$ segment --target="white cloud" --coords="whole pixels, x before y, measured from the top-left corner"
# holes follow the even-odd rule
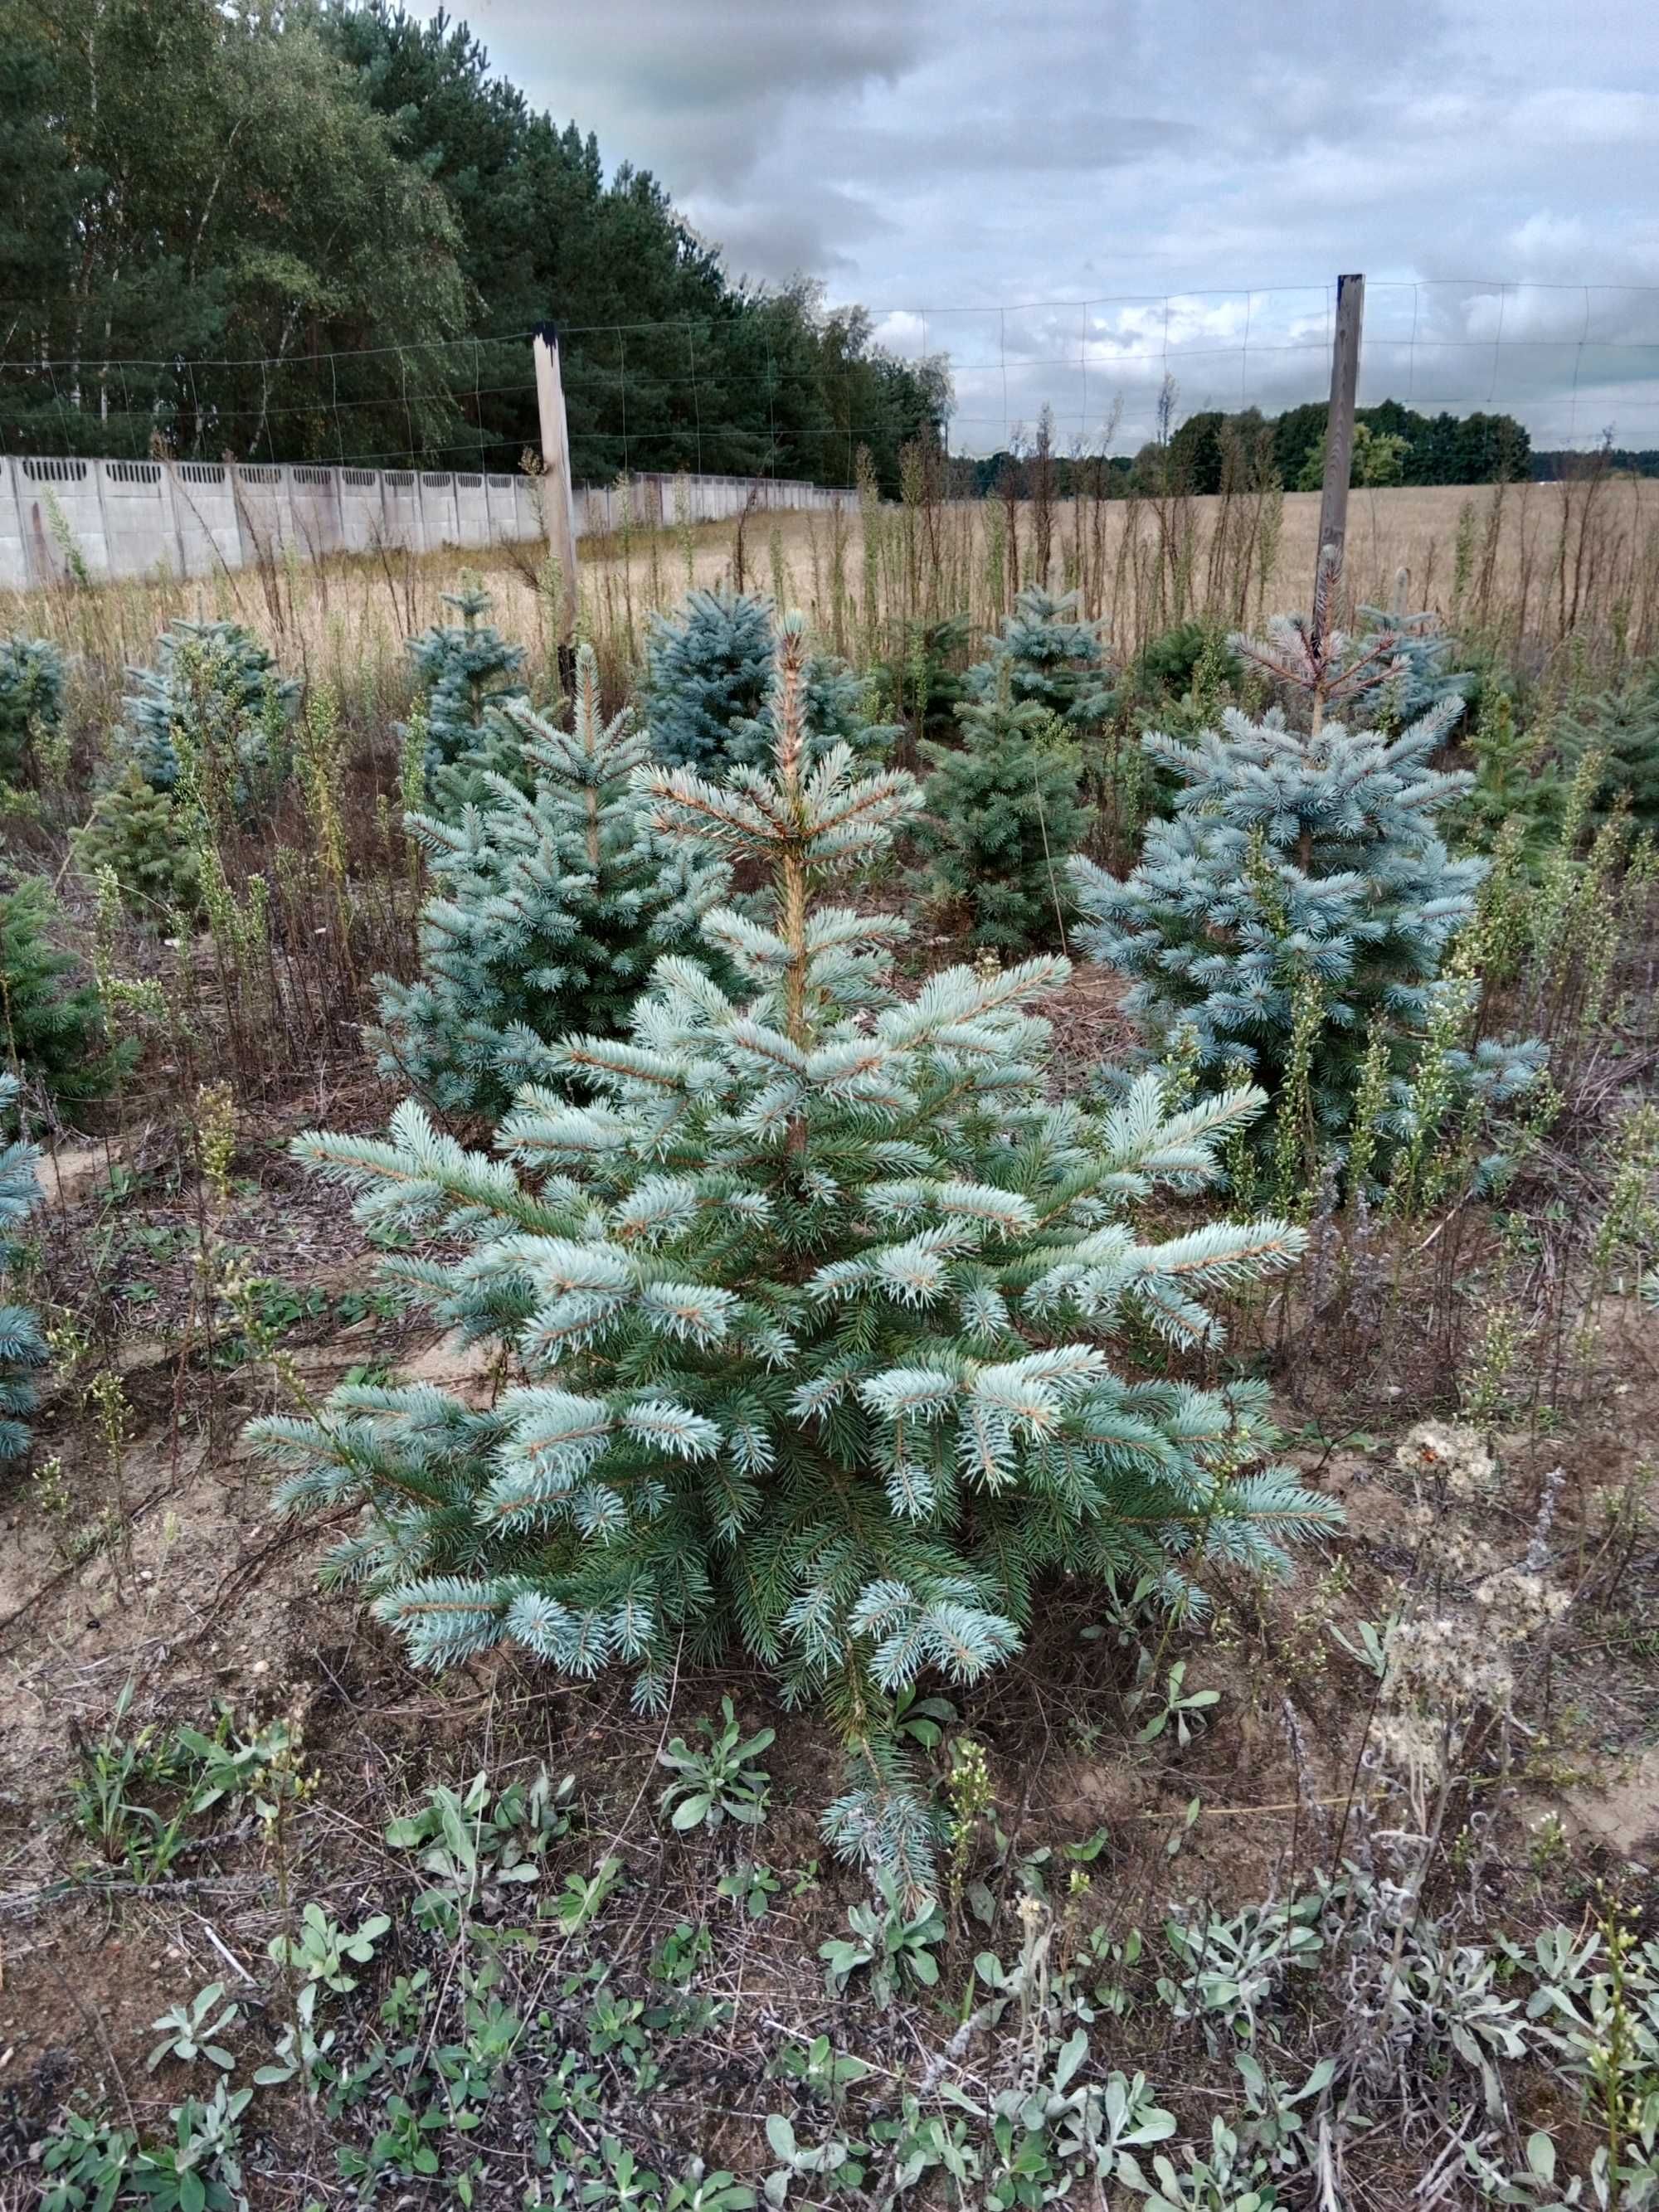
[[[1542,437],[1588,436],[1617,416],[1632,440],[1659,441],[1659,23],[1638,0],[611,0],[604,8],[487,0],[473,26],[532,100],[598,131],[605,158],[653,167],[736,271],[777,280],[798,270],[824,279],[831,299],[866,301],[896,351],[948,349],[956,368],[960,443],[985,447],[1050,401],[1066,435],[1091,433],[1121,392],[1124,441],[1143,434],[1166,362],[1187,404],[1288,404],[1321,392],[1328,288],[1338,269],[1364,269],[1370,279],[1364,397],[1516,408]]]

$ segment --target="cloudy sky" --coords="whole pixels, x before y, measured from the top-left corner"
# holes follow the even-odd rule
[[[597,131],[608,166],[625,157],[654,170],[738,275],[821,278],[831,300],[865,301],[896,350],[950,352],[957,398],[953,444],[985,451],[1050,403],[1062,442],[1115,428],[1120,450],[1140,442],[1165,371],[1177,381],[1180,410],[1253,401],[1269,410],[1324,393],[1331,279],[1341,269],[1368,275],[1363,401],[1392,395],[1426,407],[1507,406],[1528,422],[1537,443],[1659,445],[1659,11],[1635,0],[450,0],[535,102]]]

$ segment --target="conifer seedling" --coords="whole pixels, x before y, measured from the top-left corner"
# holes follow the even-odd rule
[[[290,1514],[362,1507],[362,1522],[332,1553],[332,1577],[364,1585],[418,1663],[438,1668],[507,1644],[578,1679],[627,1666],[641,1707],[660,1709],[678,1669],[746,1651],[788,1703],[821,1705],[847,1743],[850,1785],[823,1817],[829,1839],[925,1892],[939,1824],[894,1732],[894,1700],[918,1682],[971,1683],[1018,1650],[1042,1583],[1152,1574],[1168,1602],[1195,1601],[1208,1563],[1269,1571],[1334,1510],[1277,1462],[1262,1385],[1139,1379],[1114,1367],[1108,1346],[1130,1321],[1178,1352],[1221,1340],[1206,1299],[1291,1264],[1303,1239],[1282,1221],[1210,1221],[1170,1236],[1138,1234],[1131,1212],[1161,1182],[1194,1189],[1215,1172],[1216,1149],[1262,1102],[1245,1089],[1170,1114],[1152,1074],[1109,1110],[1047,1095],[1048,1027],[1024,1009],[1067,973],[1058,956],[989,974],[957,967],[902,997],[891,973],[902,921],[826,902],[824,887],[880,852],[918,799],[906,774],[860,775],[844,746],[811,763],[805,714],[805,639],[792,619],[779,641],[774,759],[714,786],[685,768],[645,773],[653,830],[692,832],[770,876],[769,911],[708,913],[702,933],[741,979],[730,993],[684,955],[661,959],[622,1040],[578,1032],[550,1048],[486,1152],[466,1150],[407,1103],[382,1140],[313,1132],[297,1153],[354,1189],[363,1224],[434,1242],[388,1264],[410,1299],[507,1354],[509,1382],[488,1407],[428,1385],[342,1385],[317,1413],[263,1419],[254,1433],[291,1467],[279,1498]]]

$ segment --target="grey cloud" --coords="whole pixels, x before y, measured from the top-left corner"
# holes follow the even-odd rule
[[[1121,395],[1124,442],[1145,433],[1166,359],[1161,305],[1153,323],[1121,295],[1176,295],[1167,363],[1188,404],[1286,404],[1321,391],[1326,285],[1339,268],[1364,268],[1371,280],[1364,391],[1452,405],[1513,405],[1546,437],[1589,436],[1611,419],[1631,438],[1659,444],[1659,31],[1640,0],[1603,0],[1570,20],[1549,0],[611,0],[604,9],[488,0],[474,26],[533,99],[598,131],[605,155],[653,167],[736,271],[776,281],[799,270],[878,311],[928,307],[887,325],[902,349],[948,349],[957,373],[958,442],[990,447],[1049,400],[1066,435],[1092,434]],[[1044,320],[1008,313],[1021,301],[1073,301]],[[1084,300],[1119,301],[1085,323]]]

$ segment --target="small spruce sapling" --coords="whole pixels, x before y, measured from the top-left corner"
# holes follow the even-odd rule
[[[410,984],[380,979],[380,1028],[371,1036],[382,1071],[442,1110],[504,1110],[515,1085],[544,1072],[548,1046],[578,1024],[604,1034],[617,1030],[660,955],[690,945],[700,916],[726,895],[728,872],[698,839],[664,837],[652,831],[629,780],[650,755],[647,738],[628,713],[604,720],[593,650],[578,647],[573,731],[566,732],[517,702],[496,711],[511,724],[535,787],[528,796],[500,775],[484,772],[481,798],[453,824],[424,814],[408,817],[441,890],[424,906],[420,927],[422,975]]]
[[[27,1450],[31,1435],[26,1419],[39,1401],[32,1376],[48,1362],[49,1353],[33,1310],[9,1302],[0,1304],[0,1463],[15,1462]],[[33,1145],[15,1139],[0,1148],[0,1272],[9,1276],[16,1265],[20,1251],[14,1232],[40,1205],[41,1195],[38,1176],[39,1152]],[[15,1076],[0,1073],[0,1118],[9,1121],[16,1110],[20,1088]]]
[[[1596,802],[1596,819],[1604,819],[1619,805],[1626,805],[1637,829],[1659,830],[1659,667],[1649,665],[1619,687],[1589,702],[1565,721],[1559,733],[1560,747],[1570,770],[1594,752],[1604,761],[1603,778]]]
[[[356,1192],[361,1219],[435,1243],[386,1263],[410,1298],[504,1350],[514,1378],[489,1407],[424,1385],[343,1384],[319,1410],[256,1422],[257,1439],[289,1464],[280,1505],[291,1514],[366,1508],[365,1524],[333,1553],[332,1578],[364,1584],[419,1663],[439,1668],[507,1644],[577,1678],[625,1664],[642,1708],[661,1708],[677,1663],[711,1663],[736,1643],[771,1671],[789,1702],[822,1701],[849,1749],[851,1786],[823,1816],[831,1842],[925,1890],[939,1826],[894,1734],[894,1701],[926,1675],[972,1682],[1018,1649],[1043,1578],[1066,1573],[1103,1583],[1146,1571],[1175,1602],[1212,1559],[1266,1571],[1334,1510],[1276,1463],[1262,1386],[1131,1380],[1113,1370],[1107,1345],[1121,1327],[1152,1329],[1175,1350],[1219,1340],[1203,1300],[1291,1264],[1304,1239],[1280,1221],[1215,1222],[1146,1241],[1124,1217],[1160,1181],[1193,1188],[1215,1175],[1217,1150],[1262,1103],[1245,1090],[1169,1115],[1153,1074],[1113,1110],[1052,1100],[1045,1088],[1048,1028],[1023,1008],[1068,972],[1057,957],[989,975],[958,967],[902,997],[891,973],[902,921],[824,903],[822,885],[878,854],[918,802],[908,775],[858,775],[845,747],[809,763],[804,634],[792,621],[781,637],[775,759],[719,787],[684,769],[644,778],[655,832],[709,838],[773,879],[769,917],[714,909],[702,933],[743,979],[732,995],[683,956],[661,960],[622,1041],[579,1034],[552,1048],[497,1133],[497,1157],[463,1149],[407,1103],[382,1141],[313,1132],[296,1152]]]
[[[424,765],[432,811],[448,820],[458,819],[465,805],[483,796],[482,778],[489,771],[518,780],[520,742],[503,709],[528,703],[528,691],[521,679],[526,654],[485,619],[492,607],[491,595],[472,582],[457,592],[442,594],[443,602],[459,619],[434,625],[407,642],[424,724]],[[407,742],[408,726],[398,725],[398,735]]]
[[[0,787],[16,791],[38,786],[44,760],[57,760],[62,744],[67,665],[60,648],[51,639],[14,636],[0,640]]]
[[[741,592],[693,590],[678,617],[654,616],[648,635],[642,705],[653,751],[659,761],[719,776],[724,769],[735,724],[757,719],[767,700],[773,660],[771,608],[767,601]]]
[[[1153,760],[1182,783],[1173,817],[1152,823],[1139,865],[1122,881],[1082,857],[1071,864],[1075,893],[1087,919],[1079,939],[1097,958],[1135,980],[1123,1004],[1142,1024],[1153,1057],[1179,1056],[1199,1095],[1219,1095],[1237,1080],[1261,1083],[1282,1109],[1307,1118],[1310,1150],[1342,1149],[1370,1038],[1383,1037],[1396,1103],[1433,1017],[1443,957],[1454,934],[1471,918],[1486,863],[1477,856],[1453,859],[1434,830],[1434,816],[1473,781],[1431,766],[1448,713],[1443,708],[1395,737],[1329,720],[1309,738],[1288,729],[1277,708],[1258,724],[1235,709],[1191,744],[1152,732],[1142,742]],[[1448,1057],[1449,1106],[1475,1091],[1500,1101],[1524,1091],[1540,1066],[1542,1048],[1486,1041]]]
[[[1000,632],[986,639],[987,658],[967,671],[966,689],[971,697],[988,703],[999,696],[1006,677],[1014,704],[1035,703],[1060,720],[1073,735],[1083,738],[1097,732],[1110,717],[1115,702],[1100,625],[1078,618],[1079,594],[1074,591],[1057,598],[1041,586],[1030,586],[1019,592]]]
[[[642,703],[655,757],[668,766],[690,766],[715,780],[723,780],[735,765],[765,766],[776,738],[769,702],[773,679],[773,608],[767,599],[743,592],[698,591],[690,592],[678,617],[654,617],[648,641]],[[815,756],[842,742],[856,753],[879,753],[900,733],[896,727],[872,723],[866,710],[867,684],[835,655],[811,655],[805,673],[809,741]]]
[[[131,1042],[111,1048],[95,983],[72,980],[82,971],[76,957],[53,946],[48,933],[57,910],[51,888],[44,878],[25,878],[0,896],[0,1051],[22,1080],[50,1094],[63,1106],[100,1098],[137,1054]]]
[[[1474,762],[1471,784],[1449,811],[1448,821],[1457,845],[1494,854],[1510,823],[1509,839],[1528,871],[1538,868],[1556,841],[1565,807],[1569,780],[1556,757],[1547,717],[1526,729],[1518,722],[1512,697],[1506,690],[1489,690],[1483,697],[1468,744]]]
[[[1079,796],[1077,748],[1055,717],[1035,699],[1016,702],[1006,665],[995,694],[961,709],[961,748],[925,742],[921,750],[933,769],[925,788],[926,815],[917,828],[918,842],[933,856],[934,881],[940,891],[967,904],[975,942],[1006,951],[1063,939],[1071,895],[1065,866],[1091,820]]]
[[[1378,640],[1387,639],[1382,678],[1360,695],[1365,703],[1364,718],[1393,732],[1414,725],[1431,712],[1440,717],[1443,731],[1448,738],[1457,727],[1475,678],[1474,671],[1452,667],[1457,644],[1433,613],[1391,614],[1376,607],[1362,606],[1358,610],[1359,628],[1346,648],[1353,661],[1367,660]],[[1351,708],[1347,719],[1360,719]]]
[[[178,916],[193,917],[202,903],[199,846],[187,832],[185,811],[173,794],[148,784],[136,763],[129,763],[121,779],[100,793],[86,823],[73,834],[73,843],[79,872],[92,883],[106,867],[113,873],[124,909],[137,922],[156,930],[170,929]]]
[[[885,696],[894,700],[918,738],[948,739],[955,727],[957,713],[966,696],[966,679],[962,665],[969,640],[969,617],[959,614],[930,623],[915,621],[904,624],[902,652],[882,665],[879,672]]]
[[[298,708],[301,685],[279,675],[272,655],[248,629],[230,622],[199,623],[179,619],[158,638],[155,666],[128,668],[129,688],[116,737],[117,750],[132,762],[153,788],[170,792],[181,785],[213,816],[269,801],[288,771],[288,730]]]

